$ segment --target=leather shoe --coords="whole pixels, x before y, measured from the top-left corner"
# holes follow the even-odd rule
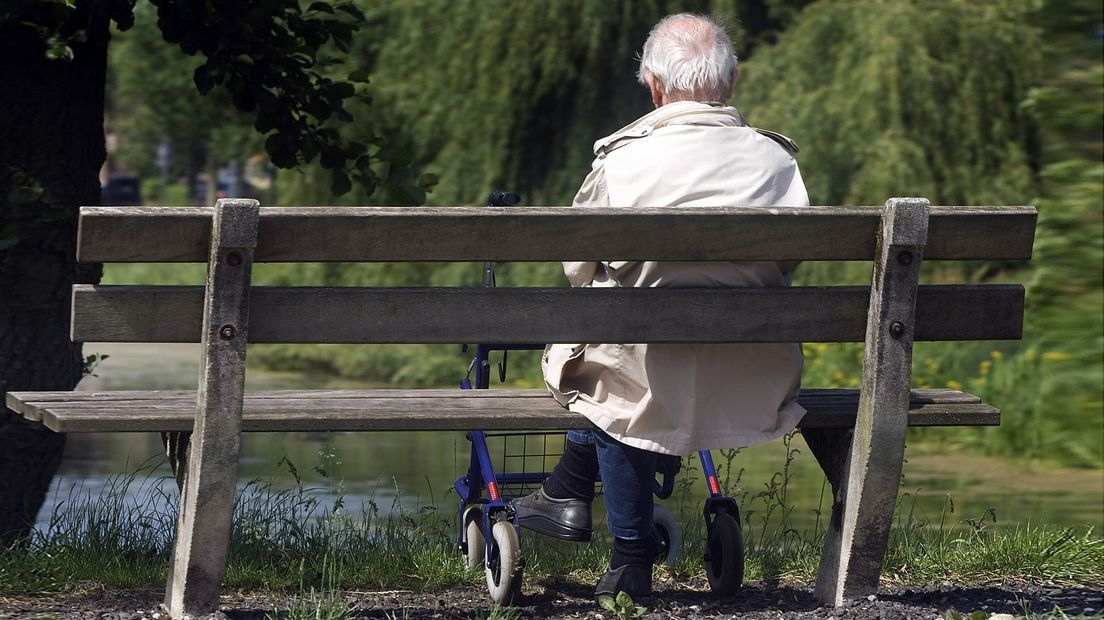
[[[652,595],[652,564],[627,564],[615,569],[609,569],[596,585],[595,598],[597,600],[604,596],[616,597],[618,593],[623,591],[631,597],[634,603],[639,604]]]
[[[587,542],[591,540],[592,533],[591,518],[591,506],[589,502],[579,499],[555,499],[546,495],[542,487],[531,494],[514,500],[512,505],[518,516],[519,526],[559,539],[575,542]]]

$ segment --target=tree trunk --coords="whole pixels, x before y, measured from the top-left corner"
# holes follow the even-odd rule
[[[107,19],[89,10],[88,2],[80,1],[69,24],[86,32],[85,42],[73,43],[74,60],[46,60],[41,35],[28,27],[8,22],[0,23],[0,186],[0,244],[0,279],[0,392],[28,390],[71,390],[82,377],[81,344],[69,342],[70,287],[75,283],[96,283],[101,275],[100,265],[76,265],[75,248],[78,206],[100,204],[98,172],[105,158],[103,123],[108,31]],[[0,546],[21,539],[29,532],[62,457],[65,438],[37,424],[28,424],[9,411],[0,410]],[[12,187],[39,184],[45,193],[36,201],[12,200]],[[25,175],[31,182],[18,182],[18,175]]]

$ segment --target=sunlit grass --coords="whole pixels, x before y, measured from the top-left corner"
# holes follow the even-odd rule
[[[371,500],[356,508],[323,500],[336,490],[296,484],[292,489],[278,489],[268,482],[248,483],[239,494],[229,549],[225,582],[228,587],[298,592],[298,598],[317,603],[340,588],[388,588],[439,589],[461,584],[477,585],[484,579],[480,571],[467,571],[456,547],[455,510],[430,504],[410,509],[395,500],[387,511]],[[0,552],[0,593],[64,591],[76,583],[96,583],[114,587],[159,587],[164,583],[175,521],[175,484],[170,478],[149,477],[147,468],[113,479],[101,492],[91,494],[77,487],[55,509],[46,531],[36,531],[25,545]],[[915,516],[908,496],[900,507],[882,578],[894,582],[923,583],[934,580],[979,581],[1002,578],[1062,584],[1098,584],[1104,581],[1104,540],[1091,528],[1063,528],[1035,525],[993,529],[992,513],[958,521],[947,520],[948,511],[931,523]],[[732,464],[737,452],[723,452],[718,462],[722,483],[740,503],[746,550],[746,579],[812,581],[818,565],[826,514],[812,528],[799,529],[792,524],[793,509],[785,500],[790,476],[787,465],[757,492],[744,489]],[[527,577],[568,575],[583,582],[595,581],[609,562],[610,540],[601,534],[585,546],[561,543],[528,533],[522,537]],[[682,522],[683,554],[668,574],[678,577],[701,576],[705,523],[699,515]],[[689,482],[697,473],[690,466],[680,477],[673,502],[700,506]],[[676,514],[701,514],[697,510],[676,510]],[[795,451],[789,447],[788,465]]]

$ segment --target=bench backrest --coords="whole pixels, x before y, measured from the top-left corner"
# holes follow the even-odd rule
[[[850,286],[740,289],[390,288],[253,287],[250,291],[248,341],[259,343],[657,342],[820,342],[863,341],[871,289]],[[763,260],[874,260],[883,219],[883,207],[732,208],[417,208],[311,207],[260,209],[253,260],[261,262],[340,261]],[[78,286],[74,288],[72,336],[78,342],[200,342],[204,287],[152,286]],[[81,210],[78,259],[87,262],[207,262],[215,208],[87,207]],[[943,285],[918,288],[914,340],[1008,339],[1021,337],[1024,292],[1020,285]],[[1036,215],[1033,207],[930,207],[921,259],[1029,259]]]

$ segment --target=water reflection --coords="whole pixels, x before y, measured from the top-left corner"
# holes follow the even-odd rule
[[[343,494],[349,507],[357,510],[362,502],[374,501],[384,513],[396,499],[409,509],[432,502],[448,515],[456,502],[451,482],[467,468],[469,447],[462,432],[376,433],[251,433],[244,435],[240,477],[243,484],[250,479],[272,479],[276,486],[290,487],[295,484],[288,462],[306,485],[317,487],[324,502]],[[902,490],[902,505],[918,518],[938,522],[942,517],[951,523],[979,517],[993,507],[999,526],[1022,523],[1068,525],[1101,524],[1104,519],[1104,481],[1099,470],[1077,470],[1036,466],[990,457],[940,453],[938,444],[910,445]],[[80,484],[88,491],[100,489],[109,475],[132,471],[144,462],[163,463],[159,436],[152,433],[70,434],[62,469],[38,524],[45,525],[53,505],[67,497],[72,484]],[[97,352],[111,355],[78,389],[95,390],[148,389],[195,389],[198,375],[198,347],[194,345],[88,345],[86,353]],[[764,514],[764,495],[772,480],[778,482],[787,457],[785,445],[778,441],[741,451],[729,462],[715,452],[721,473],[747,501],[748,509]],[[798,435],[793,441],[786,502],[793,507],[792,526],[811,529],[829,500],[822,474]],[[247,389],[282,389],[302,387],[366,387],[358,383],[307,374],[248,372]],[[680,506],[687,516],[699,514],[706,491],[696,463],[683,477],[694,482]],[[168,476],[168,467],[162,464],[161,474]]]

